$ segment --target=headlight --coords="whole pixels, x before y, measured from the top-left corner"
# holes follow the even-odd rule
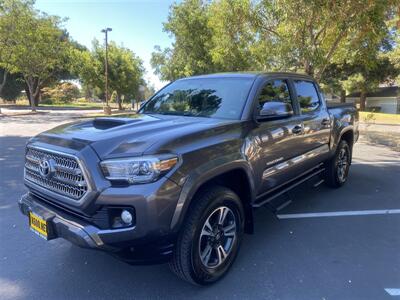
[[[178,158],[174,157],[161,158],[152,156],[141,156],[143,157],[138,157],[118,159],[113,159],[102,161],[100,164],[105,178],[112,181],[126,181],[130,184],[134,184],[147,183],[155,181],[162,175],[166,173],[176,165]]]

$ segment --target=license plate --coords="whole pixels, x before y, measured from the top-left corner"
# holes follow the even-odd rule
[[[29,217],[30,228],[33,232],[37,234],[41,237],[47,240],[48,238],[48,228],[47,223],[44,219],[37,215],[32,212],[30,212]]]

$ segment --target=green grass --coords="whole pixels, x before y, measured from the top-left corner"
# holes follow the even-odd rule
[[[102,109],[103,107],[103,103],[97,103],[89,102],[85,103],[81,102],[74,102],[70,103],[64,103],[46,104],[41,104],[38,106],[43,107],[71,107],[90,108],[97,108]]]
[[[359,112],[359,117],[360,121],[369,123],[382,124],[400,124],[400,114],[389,114],[381,113],[363,112]]]
[[[95,108],[99,109],[103,109],[104,103],[100,102],[94,102],[76,101],[72,101],[74,102],[62,103],[40,103],[38,108],[43,107],[55,107],[76,108],[80,108],[84,109],[86,108],[91,109]],[[16,106],[29,106],[29,102],[24,98],[25,99],[21,99],[17,100],[15,104],[11,104],[9,105]],[[108,104],[112,107],[111,108],[115,109],[119,108],[117,103],[110,103]],[[127,106],[126,102],[124,106]]]

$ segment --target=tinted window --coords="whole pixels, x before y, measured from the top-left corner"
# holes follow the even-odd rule
[[[292,103],[287,82],[283,80],[273,80],[266,83],[262,90],[258,100],[259,102],[259,108],[261,109],[266,102],[281,102],[286,104],[286,112],[292,112]]]
[[[150,100],[146,104],[141,110],[142,113],[151,113],[178,115],[212,117],[230,119],[239,119],[250,89],[254,79],[250,78],[203,78],[201,79],[185,79],[174,82],[160,91]]]
[[[318,95],[315,86],[312,82],[306,81],[296,80],[294,81],[298,99],[300,106],[302,112],[307,112],[312,111],[318,108],[320,103]]]

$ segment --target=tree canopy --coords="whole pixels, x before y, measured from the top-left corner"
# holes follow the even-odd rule
[[[399,14],[400,0],[367,1],[363,0],[338,0],[334,1],[314,0],[185,0],[171,5],[168,18],[164,25],[164,31],[172,38],[172,46],[165,48],[155,46],[151,59],[151,65],[162,80],[168,81],[187,76],[207,73],[231,71],[293,71],[306,73],[315,77],[325,90],[339,92],[344,100],[346,91],[360,90],[363,95],[383,82],[399,81],[400,59]],[[5,95],[5,87],[10,98],[23,84],[33,110],[38,105],[42,88],[55,86],[67,79],[78,79],[87,93],[104,99],[105,74],[105,46],[95,39],[90,50],[73,41],[64,27],[66,20],[40,12],[34,8],[34,0],[0,0],[0,95]],[[124,98],[131,99],[140,97],[139,86],[148,86],[143,77],[145,72],[142,61],[131,49],[109,42],[109,88],[117,100]],[[147,87],[145,94],[152,90]]]
[[[108,46],[109,83],[110,90],[117,93],[117,98],[124,97],[130,99],[134,98],[138,96],[138,90],[143,81],[144,68],[142,60],[138,57],[129,49],[122,46],[118,46],[115,42],[111,42]],[[91,88],[95,88],[100,94],[104,94],[105,80],[105,47],[96,40],[93,40],[92,51],[74,49],[73,53],[75,62],[73,68],[85,86]]]
[[[74,79],[79,79],[85,87],[94,88],[100,94],[104,92],[105,80],[105,47],[95,40],[91,51],[71,39],[68,33],[63,27],[65,20],[55,16],[45,14],[35,9],[33,0],[0,0],[0,95],[4,95],[1,90],[7,86],[7,95],[11,96],[10,87],[19,88],[21,81],[16,82],[11,74],[18,74],[18,78],[23,77],[24,86],[33,111],[39,103],[41,91],[46,87],[56,86],[61,80]],[[144,83],[143,77],[144,69],[142,60],[129,49],[110,42],[109,47],[109,88],[117,93],[117,98],[123,97],[132,98],[137,97],[139,85]],[[7,78],[13,79],[13,84],[7,84]]]
[[[5,0],[0,7],[1,14],[0,23],[0,38],[4,41],[0,56],[0,64],[8,73],[18,73],[22,75],[26,84],[28,97],[33,111],[38,104],[40,91],[43,86],[50,83],[67,72],[69,52],[72,45],[67,33],[62,28],[63,20],[58,17],[45,14],[38,11],[33,8],[33,1],[19,1]]]
[[[151,63],[156,72],[163,80],[172,80],[185,76],[219,71],[278,70],[303,72],[313,76],[320,82],[343,91],[344,82],[359,71],[363,63],[373,66],[382,63],[377,53],[383,51],[386,45],[395,44],[393,37],[398,28],[390,25],[390,20],[394,19],[399,0],[366,1],[362,0],[341,0],[335,1],[309,0],[218,0],[214,1],[188,0],[173,5],[164,29],[173,39],[172,47],[161,49],[158,45],[152,55]],[[398,54],[393,53],[389,62],[398,62]],[[393,71],[384,73],[389,76]],[[371,55],[365,56],[369,50]]]

